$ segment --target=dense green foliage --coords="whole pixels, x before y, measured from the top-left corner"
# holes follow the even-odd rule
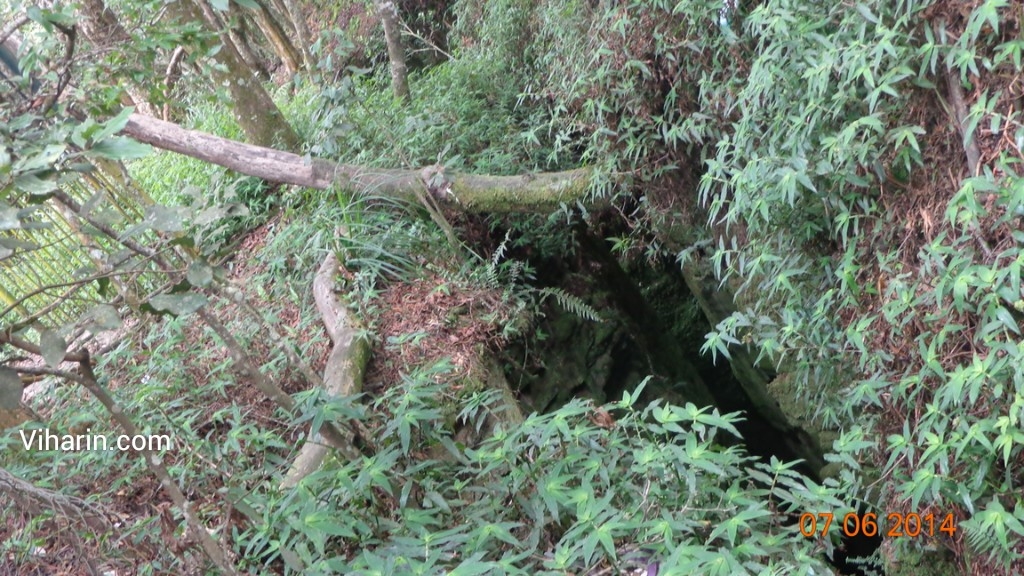
[[[439,413],[437,398],[447,396],[446,385],[435,382],[444,365],[413,374],[379,400],[375,408],[401,415],[380,425],[379,451],[373,458],[312,475],[297,492],[287,495],[265,527],[290,526],[291,530],[255,534],[251,544],[259,561],[275,558],[285,550],[296,551],[308,573],[414,574],[435,573],[442,567],[448,574],[561,574],[582,565],[665,563],[664,574],[719,574],[780,569],[787,557],[809,568],[821,561],[810,558],[803,542],[792,538],[789,529],[779,525],[779,509],[800,509],[827,492],[819,489],[803,497],[805,481],[784,465],[755,463],[734,449],[720,450],[713,445],[715,435],[731,429],[728,419],[694,407],[650,407],[641,412],[634,407],[635,395],[607,407],[622,416],[611,431],[594,423],[594,407],[576,401],[546,416],[534,415],[512,430],[500,430],[475,448],[462,447],[435,426]],[[460,417],[472,424],[487,414],[487,394],[462,398]],[[324,553],[330,536],[342,537],[361,552],[350,559]],[[409,446],[426,446],[439,455],[431,460],[416,456]],[[748,476],[766,485],[760,489],[742,479]]]
[[[735,305],[706,337],[705,351],[721,361],[748,345],[795,388],[793,406],[833,440],[823,481],[796,474],[793,463],[757,460],[731,442],[738,417],[709,408],[640,403],[637,391],[603,407],[578,399],[549,413],[498,425],[475,444],[463,442],[460,428],[487,429],[503,399],[442,360],[413,368],[375,396],[328,400],[312,392],[296,392],[301,412],[267,426],[251,421],[234,395],[228,359],[193,342],[204,332],[185,315],[148,327],[102,358],[99,368],[127,413],[188,443],[168,464],[179,484],[215,494],[200,512],[205,523],[225,522],[224,538],[238,568],[312,574],[566,574],[660,563],[660,574],[821,574],[844,529],[837,522],[826,537],[804,538],[793,523],[803,513],[831,512],[840,518],[861,503],[877,513],[954,515],[955,537],[889,539],[884,552],[891,561],[937,546],[951,549],[963,573],[1019,573],[1024,555],[1024,371],[1021,217],[1024,213],[1022,90],[1024,11],[1009,0],[866,0],[855,5],[804,0],[591,2],[575,0],[464,0],[424,9],[417,30],[453,18],[444,34],[452,58],[413,71],[409,103],[391,96],[386,63],[342,73],[325,66],[355,47],[315,43],[321,67],[276,96],[312,155],[372,167],[443,165],[447,170],[500,175],[590,166],[596,170],[592,193],[628,233],[610,239],[619,255],[673,256],[685,270],[709,270]],[[429,272],[445,280],[444,290],[491,290],[500,293],[487,319],[503,337],[527,338],[546,297],[588,321],[600,314],[561,289],[537,286],[526,252],[573,258],[572,223],[601,224],[586,206],[566,206],[559,214],[461,222],[476,233],[463,245],[417,208],[342,191],[269,193],[264,183],[166,153],[153,155],[118,133],[118,91],[104,79],[122,61],[141,74],[144,55],[187,43],[195,63],[215,53],[216,37],[190,25],[166,30],[147,22],[150,38],[108,60],[79,64],[82,83],[52,106],[4,104],[0,125],[0,230],[30,229],[35,210],[102,160],[126,160],[137,185],[162,204],[182,205],[172,227],[157,206],[145,226],[118,225],[119,239],[143,237],[162,251],[174,244],[197,248],[189,257],[213,259],[243,231],[282,211],[247,289],[250,298],[270,303],[261,324],[241,317],[227,301],[216,306],[249,348],[265,343],[261,333],[285,304],[299,309],[293,347],[316,325],[306,288],[324,250],[345,254],[352,309],[373,321],[384,288]],[[144,463],[116,453],[39,453],[12,450],[3,466],[37,485],[72,492],[93,482],[97,470],[118,472],[92,494],[100,502],[143,482]],[[373,447],[361,460],[333,460],[290,491],[278,488],[302,426],[325,421],[359,423]],[[76,18],[71,8],[34,11],[33,41],[6,93],[30,90],[29,72],[45,78],[44,61],[61,55],[63,27]],[[187,554],[159,553],[162,532],[183,533],[179,516],[145,516],[119,533],[155,549],[150,574],[196,569]],[[101,407],[77,389],[60,391],[48,417],[65,426],[106,426]],[[219,97],[186,99],[189,127],[240,139]],[[27,558],[48,515],[40,515],[0,550]],[[283,357],[267,353],[262,369],[278,379],[291,374]],[[146,23],[156,5],[119,6],[123,18]],[[95,545],[119,559],[116,543],[95,534]],[[207,80],[193,70],[181,82],[194,90]],[[237,510],[245,521],[227,523],[222,506]],[[389,344],[416,345],[415,332]],[[131,264],[152,274],[148,258]]]
[[[707,349],[728,356],[731,343],[753,342],[766,360],[796,373],[800,392],[823,424],[842,432],[833,448],[848,481],[885,479],[879,492],[864,495],[890,511],[960,510],[970,546],[1005,569],[1020,556],[1024,507],[1020,494],[1022,376],[1019,208],[1021,200],[1019,87],[1005,84],[1021,72],[1020,10],[1003,1],[976,2],[964,18],[942,17],[952,2],[866,2],[856,5],[779,1],[725,10],[720,2],[633,3],[601,11],[580,3],[546,3],[526,18],[511,5],[489,4],[491,26],[536,26],[505,38],[532,38],[537,42],[521,52],[495,41],[494,51],[547,78],[543,90],[556,94],[567,123],[592,136],[585,157],[635,175],[644,185],[652,208],[690,211],[676,225],[711,224],[707,232],[681,231],[687,242],[711,240],[715,267],[726,286],[733,285],[743,306],[708,337]],[[977,177],[949,183],[943,164],[962,161],[970,140],[985,142],[994,153]],[[956,117],[946,89],[947,77],[981,93],[965,118],[965,138],[956,132]],[[668,201],[660,188],[698,179],[703,216],[684,188]],[[940,203],[934,224],[930,220],[931,205]],[[587,49],[568,47],[584,37]],[[919,227],[898,218],[926,220]],[[694,251],[684,243],[683,261]]]
[[[872,464],[883,479],[880,500],[893,510],[963,509],[968,543],[1004,569],[1019,558],[1024,506],[1020,494],[1021,429],[1022,384],[1020,334],[1020,243],[1017,216],[1021,199],[1019,113],[998,97],[1006,74],[1020,74],[1019,15],[1005,2],[979,2],[964,22],[948,22],[964,30],[956,41],[920,20],[929,3],[875,3],[859,4],[856,11],[835,5],[830,15],[803,3],[768,4],[750,12],[742,24],[758,42],[748,76],[733,105],[742,116],[718,145],[702,181],[702,198],[709,203],[709,219],[742,229],[746,241],[726,242],[716,255],[723,276],[736,276],[758,295],[750,308],[721,326],[718,339],[749,337],[767,357],[790,363],[803,377],[804,395],[820,400],[822,418],[843,428],[836,447],[853,469]],[[961,136],[953,131],[954,147],[943,154],[942,131],[913,109],[934,102],[948,75],[983,92],[968,114],[966,142],[1007,131],[1017,144],[994,147],[994,157],[977,177],[949,182],[941,163],[962,161]],[[915,224],[896,218],[930,218],[916,208],[906,213],[900,194],[939,203],[936,221],[904,235],[899,228]]]

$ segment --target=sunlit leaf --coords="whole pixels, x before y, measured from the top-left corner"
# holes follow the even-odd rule
[[[98,142],[89,149],[88,153],[105,158],[116,160],[121,160],[142,158],[149,155],[152,151],[150,146],[125,137],[114,137]]]
[[[40,352],[46,364],[52,368],[56,368],[63,361],[66,354],[68,345],[64,338],[54,330],[43,330],[40,334]]]
[[[0,367],[0,409],[5,410],[14,410],[20,407],[23,391],[23,385],[17,372],[11,369],[4,367]]]
[[[177,316],[181,316],[191,314],[197,311],[204,306],[207,302],[206,296],[196,293],[183,293],[179,294],[168,294],[155,296],[149,300],[150,305],[155,309],[161,311],[166,311]]]

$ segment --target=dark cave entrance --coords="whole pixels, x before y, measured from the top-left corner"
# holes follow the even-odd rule
[[[581,226],[575,227],[575,258],[553,258],[532,262],[538,270],[538,281],[544,285],[557,287],[577,296],[602,313],[602,323],[588,321],[550,304],[538,328],[545,336],[543,343],[530,350],[518,345],[510,348],[505,363],[508,380],[530,410],[546,412],[576,397],[588,397],[600,404],[620,398],[625,390],[633,390],[645,377],[651,376],[643,401],[659,398],[678,404],[715,405],[722,413],[743,412],[744,420],[736,424],[747,452],[767,462],[772,457],[789,462],[800,460],[796,470],[818,483],[826,460],[814,434],[791,422],[766,387],[776,376],[774,371],[753,364],[754,355],[743,349],[733,356],[733,362],[747,362],[739,367],[720,356],[715,361],[700,351],[711,326],[673,257],[624,264],[611,253],[605,240]],[[881,538],[845,538],[829,561],[842,574],[881,574],[881,568],[867,559],[881,546]]]

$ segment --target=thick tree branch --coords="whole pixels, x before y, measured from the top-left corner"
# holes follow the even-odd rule
[[[376,194],[415,202],[417,189],[422,191],[422,170],[379,169],[341,164],[239,142],[184,128],[172,123],[134,113],[121,133],[160,149],[175,152],[269,181],[318,189],[326,189],[336,186],[367,194]],[[561,172],[541,173],[518,176],[446,175],[440,171],[432,172],[431,192],[440,203],[468,212],[541,212],[556,209],[563,203],[570,204],[585,200],[590,187],[592,170],[584,168]]]
[[[365,367],[370,355],[370,344],[359,335],[360,327],[358,322],[340,301],[334,291],[339,262],[334,252],[328,252],[314,279],[313,290],[315,301],[333,346],[325,367],[322,385],[329,397],[350,397],[361,392]],[[311,442],[304,444],[282,483],[282,488],[293,488],[304,478],[319,468],[327,454],[327,447],[315,437]],[[354,438],[346,430],[345,439],[351,442]],[[364,435],[363,440],[369,440],[370,436]]]
[[[29,22],[29,19],[27,15],[20,15],[12,21],[0,31],[0,44],[2,44],[16,31],[22,26]]]

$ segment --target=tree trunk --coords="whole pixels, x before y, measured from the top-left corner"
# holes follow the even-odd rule
[[[584,168],[561,172],[531,174],[519,176],[496,176],[448,174],[431,166],[422,170],[381,169],[341,164],[239,142],[184,128],[175,124],[133,113],[122,132],[126,135],[164,150],[172,151],[222,166],[245,175],[258,177],[268,181],[319,189],[337,186],[365,194],[386,196],[417,203],[418,194],[428,190],[438,203],[465,212],[538,212],[556,210],[563,203],[571,205],[584,200],[590,187],[591,169]]]
[[[269,73],[249,46],[248,41],[239,29],[242,28],[243,18],[239,17],[240,24],[236,27],[225,21],[216,13],[206,0],[196,0],[202,11],[210,28],[218,32],[223,40],[226,31],[228,40],[232,43],[247,66],[259,77],[263,79],[270,79]],[[232,16],[242,14],[236,9],[234,4],[229,4],[229,21]]]
[[[302,60],[298,52],[272,13],[263,2],[258,2],[259,8],[254,11],[255,20],[263,33],[284,65],[289,76],[293,76],[299,72]]]
[[[310,52],[311,42],[312,37],[305,16],[296,0],[283,0],[296,34],[297,44],[296,48],[301,55],[307,71],[312,71],[314,66]]]
[[[404,49],[396,6],[393,0],[379,1],[375,2],[382,21],[389,56],[392,81],[392,86],[395,96],[407,102],[410,98],[407,80],[407,67]]]
[[[131,37],[120,23],[116,14],[105,5],[104,0],[81,0],[82,9],[81,13],[83,17],[79,20],[79,24],[84,34],[95,47],[105,49],[121,46],[127,46],[131,44]],[[157,110],[149,101],[145,91],[136,83],[128,81],[124,84],[125,90],[135,106],[137,111],[148,116],[157,116]]]
[[[285,119],[265,89],[242,59],[228,37],[222,32],[223,48],[213,57],[219,66],[212,67],[212,74],[217,85],[227,87],[230,94],[234,117],[250,142],[260,146],[281,146],[286,149],[295,150],[300,149],[300,139]],[[204,18],[200,8],[191,0],[181,0],[167,4],[168,12],[182,22],[203,22]]]

